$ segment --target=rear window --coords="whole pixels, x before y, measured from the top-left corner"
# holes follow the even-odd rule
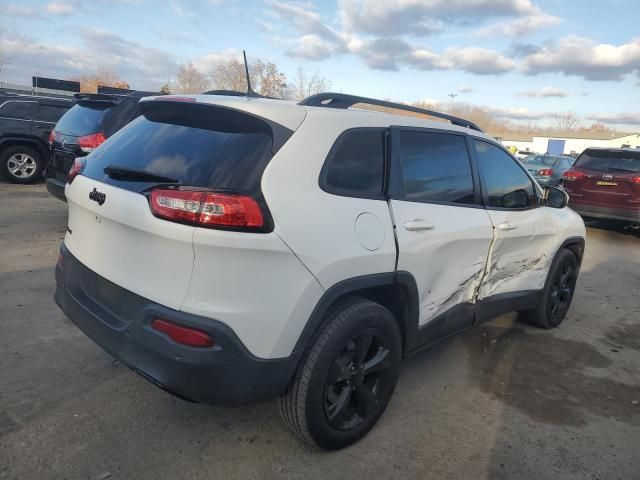
[[[88,157],[83,175],[101,181],[137,191],[142,191],[153,185],[140,182],[118,180],[108,177],[104,172],[105,167],[110,166],[143,171],[174,179],[183,185],[238,192],[254,192],[259,190],[262,173],[272,157],[272,137],[270,125],[256,117],[237,111],[209,105],[170,105],[147,106],[146,112],[114,135],[98,149]]]
[[[548,156],[529,156],[521,161],[526,165],[538,166],[543,167],[549,167],[556,166],[559,159],[558,157]]]
[[[630,151],[603,151],[587,150],[581,154],[575,162],[573,166],[595,171],[614,173],[640,173],[640,152]]]
[[[102,121],[105,115],[110,109],[109,107],[99,106],[92,107],[76,104],[61,117],[55,127],[55,131],[64,135],[81,136],[102,131]]]

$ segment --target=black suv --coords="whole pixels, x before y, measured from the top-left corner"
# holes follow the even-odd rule
[[[42,97],[13,94],[0,91],[0,172],[8,182],[24,184],[34,182],[41,178],[49,156],[49,136],[52,129],[60,117],[73,105],[73,101],[60,98]]]
[[[85,156],[96,148],[109,137],[140,115],[137,104],[141,97],[162,95],[157,92],[134,91],[128,94],[87,94],[83,93],[74,95],[75,104],[57,123],[52,134],[50,143],[51,149],[51,157],[45,173],[47,189],[52,195],[66,202],[64,191],[67,180],[67,176],[75,158]]]

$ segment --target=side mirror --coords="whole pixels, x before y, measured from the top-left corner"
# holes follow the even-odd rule
[[[566,192],[556,187],[545,187],[543,197],[543,204],[552,208],[556,208],[560,209],[566,207],[569,201],[569,197]]]

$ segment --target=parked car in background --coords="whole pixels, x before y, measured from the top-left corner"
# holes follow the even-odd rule
[[[58,120],[73,105],[72,101],[59,98],[12,94],[0,92],[0,172],[5,179],[10,182],[23,184],[35,182],[42,178],[42,174],[49,157],[49,148],[48,139],[51,131]]]
[[[520,150],[515,153],[516,158],[517,158],[521,160],[530,156],[535,155],[539,155],[538,153],[529,151],[527,150]]]
[[[564,189],[570,196],[570,203],[572,208],[585,217],[620,221],[640,224],[640,150],[625,149],[587,148],[577,159],[570,170],[564,173]]]
[[[572,160],[568,157],[563,156],[541,155],[532,155],[521,160],[523,164],[541,186],[559,186],[562,182],[564,172],[571,168]]]
[[[77,157],[83,157],[92,151],[108,138],[137,117],[139,113],[137,104],[141,97],[161,94],[156,92],[135,91],[128,94],[91,94],[83,93],[74,95],[75,104],[58,122],[52,132],[49,140],[50,146],[50,162],[47,167],[45,176],[47,188],[50,193],[61,200],[66,201],[64,190],[70,168]]]
[[[143,114],[87,157],[76,159],[65,190],[69,203],[68,225],[56,269],[56,303],[81,330],[117,359],[163,389],[195,401],[236,405],[279,398],[283,419],[301,439],[327,449],[339,449],[358,441],[374,426],[391,400],[404,356],[508,311],[521,311],[523,319],[544,329],[558,326],[570,307],[586,238],[582,219],[567,207],[567,193],[553,187],[543,189],[509,152],[470,121],[410,106],[329,92],[312,96],[298,103],[271,99],[208,95],[145,98],[138,103]],[[444,118],[450,122],[348,108],[363,103]]]

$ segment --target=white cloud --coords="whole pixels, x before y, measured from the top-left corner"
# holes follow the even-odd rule
[[[286,53],[291,56],[311,60],[320,60],[329,57],[336,49],[335,44],[324,40],[317,35],[309,34],[298,38],[295,46],[286,50]]]
[[[71,15],[76,10],[72,4],[61,1],[52,1],[47,4],[46,7],[47,12],[54,15],[63,15],[61,16]]]
[[[475,32],[475,36],[496,36],[519,37],[530,34],[542,29],[560,24],[562,19],[556,16],[542,13],[524,17],[516,20],[510,21],[497,22],[482,28]]]
[[[457,92],[462,94],[474,92],[474,88],[471,86],[467,85],[463,85],[463,86],[458,87]]]
[[[557,72],[569,75],[580,76],[588,80],[620,80],[630,73],[640,72],[640,37],[622,45],[597,44],[591,40],[576,36],[570,36],[562,39],[554,44],[542,47],[536,52],[531,53],[524,58],[523,70],[526,74],[533,75],[551,72]]]
[[[558,88],[550,86],[546,86],[540,90],[534,91],[528,91],[522,92],[518,95],[529,97],[551,98],[553,97],[560,98],[569,96],[568,93]]]
[[[587,119],[602,123],[617,125],[635,125],[640,126],[640,113],[635,112],[633,113],[624,113],[614,114],[600,113],[586,116]]]
[[[368,0],[339,0],[339,12],[342,23],[347,31],[367,33],[380,36],[412,34],[417,35],[430,35],[441,30],[444,24],[462,23],[462,18],[466,22],[476,23],[487,18],[502,17],[516,17],[540,14],[540,9],[529,0]]]

